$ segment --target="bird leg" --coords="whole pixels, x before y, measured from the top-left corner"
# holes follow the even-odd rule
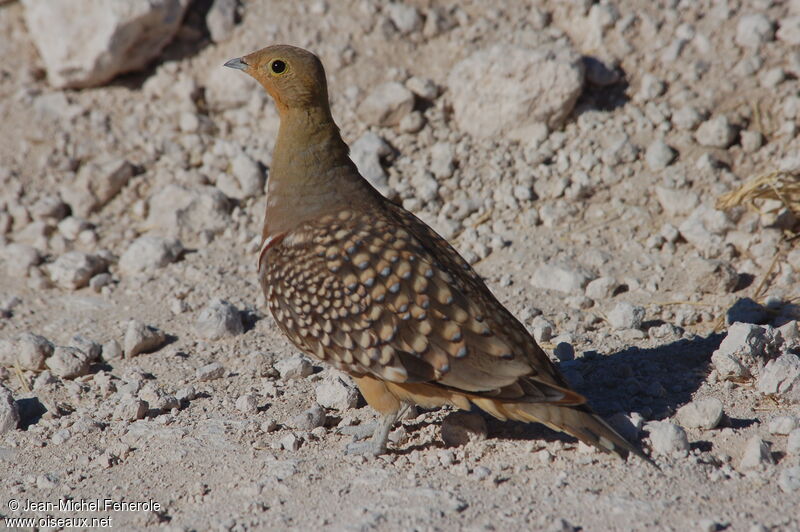
[[[356,454],[377,456],[386,453],[388,437],[391,430],[395,422],[403,416],[410,408],[412,404],[404,402],[399,410],[385,414],[379,422],[360,425],[352,427],[345,427],[340,430],[341,433],[353,436],[353,441],[346,446],[345,450],[345,454]],[[367,438],[371,435],[370,441],[359,441]]]

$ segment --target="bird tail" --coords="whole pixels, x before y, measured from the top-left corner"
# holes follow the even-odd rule
[[[511,419],[519,421],[541,423],[555,430],[567,433],[585,443],[593,446],[605,452],[613,453],[625,460],[631,453],[654,465],[652,461],[637,447],[629,442],[617,432],[606,422],[584,405],[561,405],[549,403],[504,403],[487,398],[469,398],[480,408],[501,419]]]

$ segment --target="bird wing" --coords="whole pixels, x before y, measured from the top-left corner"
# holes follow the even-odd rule
[[[499,400],[583,404],[584,397],[568,389],[568,384],[520,323],[499,303],[476,273],[445,240],[410,213],[387,201],[384,208],[359,213],[348,209],[299,225],[265,253],[260,275],[272,316],[291,341],[306,353],[356,375],[370,374],[394,383],[425,382]]]

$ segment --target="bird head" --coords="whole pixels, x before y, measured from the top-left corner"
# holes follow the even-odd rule
[[[328,108],[328,98],[325,74],[322,63],[317,56],[303,49],[287,45],[273,45],[239,58],[232,59],[224,64],[228,67],[242,70],[255,79],[268,91],[275,101],[279,111],[317,107]]]

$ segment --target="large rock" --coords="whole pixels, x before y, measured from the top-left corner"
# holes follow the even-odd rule
[[[190,0],[128,0],[122,1],[94,0],[24,0],[26,22],[31,36],[45,64],[50,84],[56,87],[88,87],[103,84],[118,74],[143,68],[168,44],[178,29]]]
[[[780,331],[770,327],[738,322],[731,325],[725,338],[721,343],[719,347],[712,355],[711,360],[720,377],[724,378],[737,379],[749,377],[759,373],[767,360],[777,355],[783,342]]]
[[[793,403],[800,403],[800,357],[791,353],[785,353],[776,359],[769,362],[764,369],[759,377],[757,384],[758,390],[765,394],[780,396],[781,399]]]
[[[460,62],[450,71],[447,82],[458,127],[463,131],[477,137],[489,137],[505,134],[524,140],[526,129],[540,123],[557,126],[569,115],[582,90],[584,78],[584,66],[579,56],[572,49],[546,47],[534,49],[505,45],[497,45],[478,51]]]
[[[224,194],[214,187],[204,186],[189,188],[180,185],[170,184],[152,195],[149,200],[149,214],[147,220],[148,229],[158,229],[167,235],[176,237],[189,244],[196,243],[201,232],[207,231],[214,234],[222,231],[231,225],[230,211],[231,207],[229,200]]]

